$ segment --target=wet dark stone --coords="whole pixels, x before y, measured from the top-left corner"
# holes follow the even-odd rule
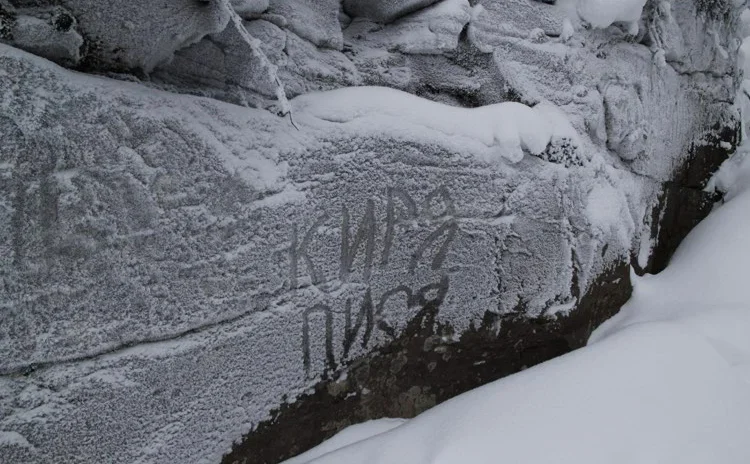
[[[15,14],[3,8],[2,4],[0,4],[0,40],[12,40],[12,26],[15,21]]]
[[[454,339],[452,327],[435,322],[440,303],[430,303],[409,323],[403,334],[388,345],[365,357],[349,364],[344,380],[332,379],[319,383],[312,393],[275,411],[271,420],[260,424],[224,457],[223,464],[273,464],[297,455],[315,446],[347,426],[364,421],[386,417],[412,417],[459,394],[582,347],[594,329],[611,316],[630,298],[629,263],[621,263],[600,277],[581,301],[577,309],[567,316],[530,318],[520,312],[507,315],[486,313],[480,327],[472,328]]]
[[[74,23],[74,19],[69,13],[62,12],[55,18],[54,23],[57,30],[63,32],[69,31],[72,27]]]
[[[652,214],[652,236],[656,238],[656,243],[648,264],[645,269],[637,269],[639,274],[647,273],[655,274],[665,269],[677,248],[691,230],[710,213],[715,203],[721,199],[720,195],[703,191],[711,176],[734,151],[739,141],[739,126],[716,126],[703,145],[694,145],[688,160],[676,174],[674,181],[665,184],[657,205]],[[731,148],[722,148],[722,142],[728,143]]]

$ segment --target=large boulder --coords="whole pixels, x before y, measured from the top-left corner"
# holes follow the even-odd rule
[[[10,0],[11,6],[4,8],[14,16],[34,18],[49,21],[59,32],[67,32],[72,26],[83,40],[79,46],[85,55],[81,57],[62,56],[65,60],[88,71],[134,71],[148,74],[159,65],[169,61],[175,51],[198,41],[207,34],[220,32],[228,25],[231,8],[227,0],[171,0],[139,1],[117,0],[112,1],[84,0],[38,1]],[[28,33],[21,36],[12,33],[0,38],[52,59],[51,50],[64,47],[67,39],[50,34],[43,35],[38,33],[34,45],[29,43]],[[25,32],[29,28],[28,23],[14,26]],[[4,20],[0,14],[0,24]]]
[[[14,45],[20,48],[43,56],[62,65],[75,66],[79,64],[81,60],[80,50],[84,42],[82,37],[76,30],[74,17],[62,12],[58,12],[46,18],[42,18],[26,15],[15,16],[12,21],[8,21],[8,37],[12,37]]]
[[[447,51],[455,50],[458,46],[460,34],[471,19],[471,8],[468,0],[445,0],[433,6],[424,9],[405,18],[397,23],[385,26],[366,21],[356,21],[347,30],[347,36],[352,44],[359,42],[363,43],[372,48],[403,52],[407,54],[440,54]]]
[[[343,40],[339,18],[340,0],[271,0],[269,9],[269,13],[283,18],[283,24],[296,34],[301,37],[320,47],[340,50],[343,46]]]
[[[563,3],[498,0],[481,7],[459,0],[397,13],[398,21],[382,25],[383,17],[357,17],[341,31],[337,6],[324,2],[293,11],[291,2],[230,2],[247,20],[234,17],[228,2],[101,2],[64,0],[56,7],[71,12],[70,30],[85,39],[78,58],[50,44],[13,41],[19,17],[36,29],[50,23],[36,1],[16,0],[0,13],[0,39],[77,69],[150,71],[146,83],[83,75],[11,46],[0,45],[0,289],[0,456],[8,463],[79,462],[275,462],[312,446],[352,422],[385,416],[411,416],[458,393],[582,346],[595,326],[614,313],[630,294],[629,267],[657,271],[689,228],[711,207],[702,183],[736,143],[733,10],[704,9],[705,1],[646,8],[638,37],[618,24],[594,30],[563,11]],[[502,101],[523,115],[551,112],[575,132],[577,137],[548,137],[546,146],[523,142],[545,119],[513,119],[496,110]],[[278,94],[278,82],[296,96],[286,117],[217,100],[265,107]],[[339,89],[365,83],[400,89]]]
[[[250,18],[255,17],[268,10],[270,5],[269,0],[231,0],[232,7],[242,18]]]
[[[378,22],[385,23],[392,22],[399,18],[436,3],[441,0],[344,0],[343,5],[344,11],[352,17],[363,17]]]
[[[251,36],[248,41],[248,29],[244,22],[236,21],[219,33],[209,35],[204,39],[177,52],[170,62],[162,66],[154,73],[153,78],[183,91],[190,91],[223,100],[249,106],[262,106],[265,101],[275,97],[278,84],[275,80],[269,78],[269,71],[275,75],[277,68],[269,62],[261,48],[261,41]]]

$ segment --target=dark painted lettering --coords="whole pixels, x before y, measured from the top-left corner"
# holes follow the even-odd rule
[[[381,263],[384,267],[388,263],[395,236],[395,227],[398,222],[404,220],[415,219],[418,215],[416,203],[407,193],[397,188],[389,188],[387,192],[386,221],[386,229]],[[401,214],[397,214],[396,207],[396,199],[402,204],[405,210],[401,211]]]
[[[432,219],[437,219],[443,217],[455,215],[455,205],[446,186],[441,186],[431,192],[426,196],[423,209],[426,216]],[[442,204],[442,209],[435,209],[436,204]]]
[[[447,188],[440,186],[425,197],[421,215],[413,198],[399,188],[388,188],[387,195],[385,226],[381,265],[388,265],[396,238],[396,226],[403,221],[426,219],[438,228],[426,237],[411,255],[408,271],[413,274],[422,260],[430,260],[430,267],[434,272],[441,269],[459,229],[457,221],[453,217],[455,213],[455,206]],[[359,341],[363,349],[367,347],[376,328],[391,338],[396,338],[398,334],[386,316],[387,307],[394,308],[393,303],[403,301],[406,309],[418,306],[432,308],[431,318],[444,301],[449,290],[449,276],[443,275],[439,281],[416,289],[403,283],[383,293],[379,299],[374,298],[371,287],[367,286],[361,304],[355,309],[355,296],[345,299],[343,344],[340,362],[347,360],[355,343]],[[368,284],[372,276],[372,268],[375,251],[377,224],[375,213],[375,200],[369,199],[359,223],[354,224],[348,207],[344,205],[342,209],[339,272],[341,283],[349,282],[356,261],[363,263],[362,283]],[[325,362],[327,371],[337,369],[334,348],[334,317],[341,313],[324,304],[317,304],[303,312],[302,340],[304,369],[308,376],[312,367],[311,352],[310,319],[316,315],[323,315],[325,328]],[[329,216],[323,215],[308,229],[300,242],[296,226],[292,231],[290,283],[292,289],[297,289],[299,264],[303,261],[314,286],[322,282],[321,273],[308,253],[314,248],[311,244],[319,228],[329,220]]]
[[[320,283],[322,279],[320,274],[314,264],[308,253],[308,249],[313,238],[317,230],[330,218],[324,214],[316,220],[316,221],[307,231],[304,236],[301,244],[298,243],[298,232],[296,224],[292,231],[292,241],[290,249],[290,287],[293,291],[298,288],[298,264],[301,257],[304,260],[307,267],[307,271],[314,285]]]
[[[369,287],[365,294],[363,302],[357,315],[356,321],[352,328],[352,304],[351,299],[346,299],[345,326],[345,334],[343,348],[343,357],[347,358],[351,348],[358,335],[363,323],[365,323],[365,329],[362,341],[362,346],[364,349],[369,341],[374,327],[374,310],[371,292]]]
[[[303,362],[306,373],[309,375],[311,366],[310,341],[310,315],[321,313],[325,316],[325,349],[327,368],[335,369],[335,362],[333,346],[333,315],[330,307],[322,304],[318,304],[304,311],[303,316],[303,331],[302,336]]]
[[[384,318],[384,309],[387,301],[394,296],[400,293],[404,293],[407,308],[413,307],[415,302],[412,291],[408,286],[401,285],[384,293],[381,297],[377,307],[376,317],[378,326],[378,329],[389,335],[392,339],[396,337],[395,329],[389,325],[387,321]]]
[[[429,249],[434,247],[439,239],[444,236],[444,242],[437,248],[437,252],[433,258],[431,265],[432,270],[437,270],[441,268],[444,262],[451,244],[455,238],[458,229],[458,225],[455,220],[450,220],[441,225],[438,229],[429,235],[412,256],[410,267],[412,274],[416,269],[420,260],[423,258],[425,252]]]
[[[362,221],[352,242],[350,235],[350,217],[348,209],[344,205],[343,210],[341,237],[340,277],[343,282],[347,281],[358,251],[363,245],[365,252],[363,277],[365,281],[369,279],[371,274],[375,242],[375,233],[376,227],[374,207],[374,200],[368,200],[366,210]]]

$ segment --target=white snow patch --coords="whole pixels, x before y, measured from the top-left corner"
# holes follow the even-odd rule
[[[375,464],[398,463],[421,464],[494,464],[502,456],[502,461],[530,464],[620,464],[645,463],[704,464],[708,462],[739,464],[750,462],[750,448],[746,444],[750,407],[748,388],[710,344],[675,324],[653,323],[634,327],[616,334],[594,345],[477,389],[448,401],[397,428],[306,462],[318,464]]]
[[[10,431],[0,431],[0,447],[16,446],[31,449],[35,448],[20,434],[16,432]]]
[[[385,419],[374,420],[350,426],[346,428],[322,444],[296,457],[284,462],[284,464],[304,464],[336,450],[389,431],[405,423],[406,419],[397,419],[383,418]]]
[[[569,18],[564,18],[562,26],[561,41],[565,42],[569,41],[575,34],[575,28],[573,24]]]
[[[566,315],[570,313],[574,309],[578,303],[578,300],[574,298],[574,299],[566,303],[562,304],[554,305],[550,307],[545,311],[545,315],[549,317],[561,315]]]
[[[594,26],[601,28],[605,28],[617,22],[636,23],[635,32],[638,32],[637,22],[640,20],[646,0],[578,0],[577,9],[580,17]]]
[[[602,236],[608,236],[612,231],[616,232],[620,242],[624,249],[628,249],[630,244],[630,237],[634,227],[627,202],[627,198],[624,193],[608,183],[600,182],[589,193],[586,211],[588,220],[595,230],[601,231]]]
[[[434,141],[436,135],[444,139],[468,139],[494,149],[493,159],[503,158],[513,163],[521,161],[525,151],[535,155],[542,155],[551,141],[568,138],[576,145],[580,144],[578,135],[563,112],[552,104],[544,103],[531,107],[516,102],[507,102],[476,108],[458,108],[420,98],[404,92],[382,87],[352,87],[325,92],[312,93],[295,98],[292,102],[297,113],[303,113],[331,122],[354,124],[364,132],[376,132],[399,134],[412,140]]]
[[[728,160],[723,164],[707,186],[707,190],[711,191],[716,189],[725,193],[725,199],[730,200],[740,193],[746,190],[750,187],[750,150],[744,147],[740,147],[740,149]]]
[[[648,265],[648,261],[652,254],[654,246],[653,240],[650,235],[649,231],[647,229],[642,232],[637,260],[638,264],[642,270],[644,268]]]

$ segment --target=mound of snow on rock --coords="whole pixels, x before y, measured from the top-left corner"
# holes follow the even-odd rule
[[[578,12],[581,17],[596,27],[605,28],[616,22],[637,22],[640,18],[647,0],[579,0],[578,7]],[[636,26],[635,32],[637,32]]]
[[[511,101],[477,108],[464,108],[454,107],[424,99],[401,91],[388,88],[363,86],[346,88],[325,92],[307,94],[296,98],[292,103],[296,111],[327,121],[360,126],[363,133],[368,133],[374,128],[380,131],[407,136],[412,140],[421,139],[429,140],[435,132],[445,136],[477,141],[488,147],[493,147],[497,157],[502,157],[513,163],[519,162],[523,157],[525,151],[535,155],[543,154],[551,142],[567,139],[575,146],[579,144],[579,137],[563,112],[553,105],[544,103],[532,107]]]
[[[403,424],[407,420],[403,419],[386,419],[373,420],[350,426],[343,430],[321,445],[314,448],[285,462],[284,464],[303,464],[311,461],[328,453],[347,446],[354,443],[385,433]]]

